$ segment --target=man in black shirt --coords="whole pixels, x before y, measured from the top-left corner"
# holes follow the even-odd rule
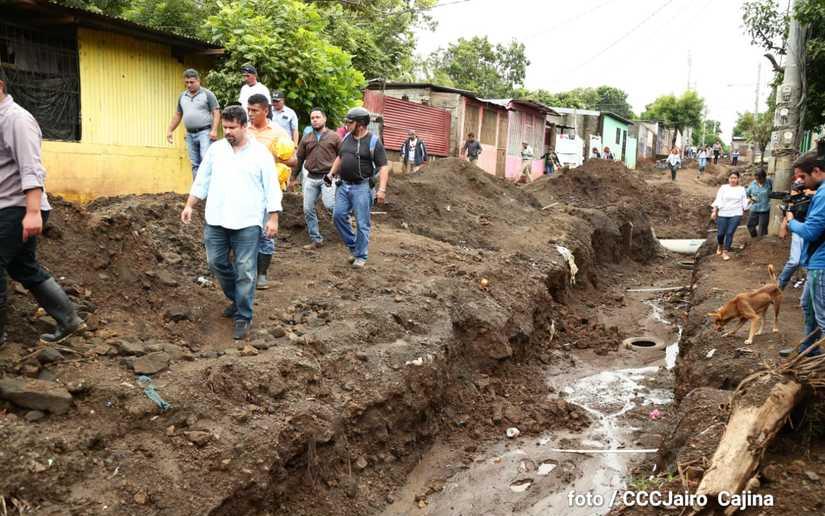
[[[342,140],[338,156],[332,166],[330,181],[337,176],[342,180],[337,189],[333,218],[337,231],[352,255],[350,259],[353,268],[360,269],[366,265],[371,224],[370,213],[372,202],[372,190],[378,177],[376,197],[378,203],[384,203],[389,175],[389,168],[385,150],[379,138],[367,130],[370,120],[369,112],[363,108],[354,108],[347,113],[346,122],[348,133]],[[355,215],[357,226],[357,235],[353,232],[349,217],[351,211]]]

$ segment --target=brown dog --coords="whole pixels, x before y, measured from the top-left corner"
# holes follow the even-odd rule
[[[781,290],[778,286],[776,273],[773,266],[769,264],[768,269],[772,282],[754,291],[739,294],[716,311],[706,314],[714,320],[717,331],[721,331],[727,323],[735,319],[740,319],[739,323],[735,329],[722,335],[727,336],[734,335],[748,320],[751,324],[748,339],[743,342],[747,344],[751,344],[755,335],[762,334],[765,314],[769,306],[773,303],[775,314],[773,332],[778,332],[777,322],[783,295]]]

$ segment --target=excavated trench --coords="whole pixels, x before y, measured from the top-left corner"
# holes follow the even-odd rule
[[[505,312],[500,305],[485,306],[485,297],[452,309],[449,321],[431,321],[431,326],[448,335],[442,347],[405,362],[403,377],[383,402],[362,409],[349,420],[339,420],[322,439],[307,432],[308,440],[296,440],[289,449],[280,448],[266,484],[254,483],[233,493],[208,513],[212,515],[263,514],[267,507],[276,514],[310,514],[302,506],[315,489],[328,493],[340,489],[354,499],[374,482],[362,480],[372,468],[385,483],[378,488],[388,491],[386,508],[375,507],[366,513],[404,514],[403,504],[422,499],[419,493],[406,492],[420,466],[431,455],[439,455],[442,443],[464,430],[468,411],[488,408],[477,394],[489,378],[501,377],[539,389],[533,396],[515,400],[524,405],[549,406],[553,412],[542,421],[529,423],[515,433],[537,436],[536,453],[545,457],[537,461],[527,439],[515,451],[511,441],[496,443],[498,432],[515,428],[507,417],[493,425],[493,433],[475,434],[494,444],[485,455],[495,455],[484,474],[496,479],[479,480],[472,467],[466,475],[451,481],[450,486],[427,500],[430,514],[479,514],[475,502],[501,490],[512,496],[535,497],[537,479],[583,490],[606,490],[624,482],[623,469],[633,454],[605,453],[588,457],[562,450],[573,441],[590,448],[618,449],[634,429],[619,421],[626,412],[638,406],[660,406],[670,402],[668,390],[647,386],[658,369],[654,366],[628,367],[659,360],[662,356],[628,352],[618,361],[629,365],[618,369],[587,364],[592,357],[574,357],[574,372],[559,351],[556,323],[567,300],[577,295],[577,288],[599,288],[599,271],[604,266],[648,261],[656,253],[645,215],[619,210],[608,215],[585,211],[591,238],[555,243],[548,253],[558,253],[557,245],[570,245],[574,264],[561,257],[533,275],[539,288],[520,288],[532,293]],[[677,337],[654,303],[651,314],[643,314],[641,325],[670,342]],[[525,515],[558,504],[560,494],[544,496]],[[560,363],[517,371],[521,366],[534,365],[539,355]],[[323,473],[344,468],[346,478],[329,481]],[[339,514],[361,514],[360,510],[345,509]],[[365,461],[357,450],[371,450]],[[532,307],[526,314],[517,310],[519,306]],[[568,420],[579,423],[565,430]],[[618,399],[618,405],[604,400],[608,398]],[[495,503],[491,515],[501,509]],[[628,302],[644,306],[637,299]],[[557,428],[549,434],[544,428]]]

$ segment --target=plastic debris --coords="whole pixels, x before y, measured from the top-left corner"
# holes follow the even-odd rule
[[[712,349],[706,354],[706,358],[709,359],[713,357],[716,351],[716,348],[713,349]]]
[[[563,246],[556,245],[556,249],[559,253],[567,262],[571,275],[571,285],[574,285],[576,280],[575,279],[578,269],[577,265],[576,265],[573,253],[567,248]]]
[[[206,288],[211,287],[213,286],[213,282],[207,278],[203,276],[200,276],[196,278],[195,282],[200,286]]]
[[[515,427],[511,427],[506,429],[506,436],[511,439],[516,437],[520,435],[520,432],[518,428]]]
[[[148,398],[156,404],[162,411],[166,411],[172,406],[160,397],[156,390],[151,378],[147,376],[142,376],[137,377],[137,381],[140,386],[144,388],[144,392]]]
[[[650,419],[655,421],[656,420],[663,416],[663,414],[660,410],[656,409],[655,409],[650,412],[649,417]]]

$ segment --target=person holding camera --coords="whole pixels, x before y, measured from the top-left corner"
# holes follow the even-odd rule
[[[825,240],[825,188],[818,188],[825,180],[825,157],[814,152],[810,152],[801,156],[793,165],[795,173],[800,175],[805,184],[806,189],[817,190],[810,203],[804,222],[797,220],[792,209],[786,210],[783,226],[787,225],[787,229],[801,237],[803,241],[800,264],[807,269],[807,278],[802,301],[803,310],[806,314],[806,332],[808,336],[800,345],[800,353],[815,343],[825,328],[825,246],[821,246]],[[816,349],[810,351],[809,356],[820,355],[822,350]]]
[[[787,204],[781,206],[783,213],[788,210],[794,210],[794,216],[797,221],[804,222],[807,209],[809,207],[810,199],[816,192],[813,190],[806,190],[802,177],[795,173],[793,183],[790,191],[779,197],[783,192],[779,192],[770,194],[770,198],[781,199]],[[779,287],[784,290],[791,280],[794,273],[798,270],[799,266],[803,242],[801,237],[795,233],[790,233],[791,241],[789,256],[778,278]],[[785,239],[789,232],[786,224],[782,224],[779,229],[779,237]],[[807,201],[793,203],[793,199],[797,199],[801,193],[807,200]],[[800,208],[804,205],[804,210]]]
[[[747,224],[748,231],[752,237],[762,236],[767,235],[770,211],[769,195],[772,192],[773,184],[771,180],[767,179],[767,174],[763,169],[759,169],[755,175],[755,180],[747,187],[746,192],[751,202],[751,207]]]
[[[730,252],[734,235],[744,213],[749,208],[749,200],[744,187],[739,184],[740,174],[733,170],[728,177],[728,184],[720,187],[712,204],[713,209],[711,217],[717,224],[717,246],[716,255],[721,255],[723,260],[730,260]]]
[[[333,219],[335,227],[351,254],[350,263],[354,269],[362,269],[366,266],[371,225],[372,190],[377,180],[378,186],[376,197],[378,203],[384,204],[389,176],[389,167],[385,149],[378,136],[369,132],[370,114],[366,109],[358,107],[351,110],[347,113],[345,120],[349,132],[342,140],[338,154],[325,181],[329,184],[337,177],[341,177],[337,187]],[[357,227],[357,234],[353,232],[350,222],[350,211],[354,215]]]

